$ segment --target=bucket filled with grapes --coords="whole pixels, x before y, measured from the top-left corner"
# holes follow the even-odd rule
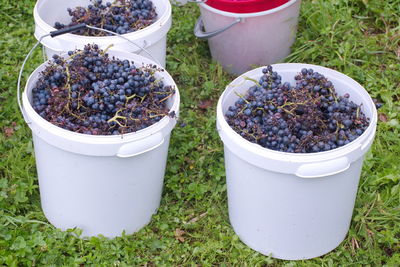
[[[50,36],[40,39],[48,59],[54,54],[61,54],[77,48],[82,49],[88,43],[95,43],[104,49],[110,44],[114,45],[113,49],[135,53],[152,59],[158,62],[161,66],[165,67],[166,47],[166,38],[172,22],[171,13],[171,6],[169,1],[159,0],[73,0],[69,1],[59,0],[38,0],[34,8],[35,32],[35,36],[38,40],[50,32],[82,24],[97,28],[86,28],[80,29],[68,34],[64,34],[53,38]],[[121,35],[125,38],[117,37],[113,33]]]
[[[82,236],[92,236],[100,234],[107,237],[115,237],[123,233],[130,234],[137,231],[148,223],[160,204],[164,176],[171,132],[175,125],[179,111],[179,92],[171,76],[162,68],[149,59],[125,52],[101,50],[97,45],[87,45],[84,49],[71,51],[61,56],[54,55],[52,60],[41,65],[32,73],[22,94],[23,112],[24,117],[32,131],[42,208],[48,220],[55,226],[64,230],[76,227],[82,229]]]
[[[375,104],[365,89],[354,80],[343,74],[333,70],[315,65],[286,63],[263,67],[245,73],[228,85],[219,100],[217,110],[217,128],[224,145],[224,149],[230,222],[241,240],[252,248],[266,255],[287,260],[297,260],[318,257],[331,251],[341,243],[348,232],[357,191],[364,156],[373,142],[376,129],[377,115]]]

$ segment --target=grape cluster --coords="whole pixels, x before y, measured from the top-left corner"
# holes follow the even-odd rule
[[[262,70],[263,74],[254,86],[250,87],[245,96],[238,94],[239,98],[234,105],[230,106],[225,114],[228,124],[239,134],[244,138],[271,150],[296,153],[308,153],[326,151],[345,145],[359,137],[369,127],[369,120],[361,110],[360,106],[351,101],[347,93],[342,96],[338,96],[332,83],[321,74],[310,69],[303,69],[295,77],[296,83],[293,87],[289,82],[282,83],[281,77],[277,72],[273,71],[272,66],[268,66]]]
[[[87,7],[77,7],[73,9],[69,8],[67,10],[71,17],[71,21],[67,26],[57,21],[54,26],[57,29],[61,29],[65,27],[72,26],[82,23],[111,31],[120,34],[124,34],[142,29],[150,25],[156,21],[157,15],[154,5],[151,0],[116,0],[112,3],[110,2],[102,3],[102,0],[95,0]],[[74,34],[89,36],[106,36],[111,34],[105,32],[86,28],[74,32]]]
[[[166,101],[175,94],[175,89],[171,86],[166,85],[154,75],[157,71],[164,71],[154,66],[146,66],[138,67],[126,60],[110,58],[106,52],[99,49],[97,45],[88,45],[82,50],[68,51],[69,58],[64,58],[54,55],[52,61],[41,74],[38,81],[32,90],[33,102],[33,107],[38,114],[51,123],[68,130],[80,133],[95,135],[112,135],[128,133],[143,129],[159,121],[165,116],[175,117],[174,112],[169,112]]]

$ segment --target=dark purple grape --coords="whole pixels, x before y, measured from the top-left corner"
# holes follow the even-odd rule
[[[42,117],[55,125],[74,132],[97,135],[103,135],[120,134],[134,132],[147,127],[157,122],[165,116],[170,115],[167,105],[167,100],[175,93],[175,89],[157,80],[155,73],[163,70],[153,66],[137,67],[129,61],[110,58],[95,45],[86,45],[83,51],[78,50],[69,52],[70,59],[64,59],[58,56],[54,56],[52,61],[41,74],[38,81],[32,90],[33,100],[33,107]]]
[[[136,31],[145,28],[154,23],[157,19],[157,14],[154,5],[151,0],[115,0],[113,3],[107,2],[103,5],[103,1],[96,0],[86,7],[82,7],[68,8],[67,11],[71,17],[71,21],[69,24],[65,25],[59,22],[55,22],[54,26],[56,29],[60,29],[82,23],[118,33],[119,34],[124,34]],[[101,31],[86,28],[72,32],[75,34],[89,36],[108,36],[112,34]]]
[[[274,71],[270,65],[263,69],[258,84],[249,88],[245,96],[241,96],[228,110],[225,114],[228,124],[239,134],[246,139],[269,149],[286,152],[299,153],[309,153],[327,151],[347,144],[363,134],[369,124],[369,120],[361,110],[360,106],[351,101],[348,93],[338,96],[332,83],[321,74],[311,69],[304,68],[295,76],[296,84],[293,86],[286,82],[282,84],[280,75]]]

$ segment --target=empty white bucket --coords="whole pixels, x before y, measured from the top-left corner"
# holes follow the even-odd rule
[[[93,236],[101,234],[107,237],[113,237],[121,235],[124,230],[127,235],[137,231],[149,222],[159,206],[160,202],[169,144],[170,134],[176,123],[176,118],[166,116],[158,122],[142,130],[128,134],[112,136],[95,136],[76,133],[58,127],[50,123],[38,115],[31,105],[32,89],[47,63],[43,63],[30,76],[22,96],[23,110],[24,117],[32,131],[42,208],[46,217],[54,226],[63,230],[76,227],[83,229],[82,236]],[[167,71],[155,73],[164,83],[175,87],[176,93],[168,101],[169,109],[177,114],[179,110],[180,96],[175,83]],[[141,56],[119,51],[109,51],[110,56],[134,61],[136,66],[143,64],[154,64],[154,62]]]
[[[134,53],[149,57],[149,56],[142,48],[146,49],[159,64],[165,67],[166,55],[166,46],[167,34],[171,26],[172,21],[171,14],[171,6],[169,1],[161,0],[152,0],[155,6],[158,17],[157,21],[145,28],[137,31],[122,35],[139,46],[135,46],[129,42],[117,36],[92,37],[73,34],[64,34],[53,38],[49,36],[42,40],[47,58],[51,58],[52,54],[61,54],[73,49],[82,49],[87,43],[97,43],[99,47],[104,49],[111,44],[114,45],[112,49]],[[35,31],[34,35],[38,40],[42,36],[56,30],[53,26],[56,21],[66,24],[70,22],[70,16],[68,15],[67,8],[73,8],[79,6],[86,6],[90,4],[91,0],[72,0],[68,1],[60,0],[38,0],[34,8]]]
[[[275,63],[285,58],[290,52],[290,47],[294,43],[297,27],[301,0],[291,0],[286,3],[278,7],[261,12],[251,13],[234,13],[222,11],[214,8],[204,3],[199,4],[201,15],[197,22],[194,32],[197,37],[208,40],[212,58],[219,62],[227,72],[238,75],[254,67],[254,65],[260,66]],[[207,32],[202,32],[203,23]]]
[[[262,73],[260,68],[247,72],[233,81],[225,90],[219,100],[217,108],[217,128],[224,145],[224,149],[230,223],[234,230],[243,242],[260,253],[281,259],[294,260],[306,259],[320,256],[336,248],[344,239],[349,229],[364,155],[372,144],[376,130],[377,112],[372,99],[363,87],[348,76],[327,68],[305,64],[277,64],[272,66],[282,77],[282,82],[290,82],[295,85],[294,76],[303,68],[311,68],[327,77],[334,85],[339,95],[349,93],[352,101],[358,104],[362,104],[361,109],[370,119],[370,125],[360,137],[346,145],[330,151],[314,153],[287,153],[270,150],[244,139],[229,126],[224,117],[225,112],[238,98],[235,92],[244,94],[254,83],[244,78],[245,76],[258,80]]]

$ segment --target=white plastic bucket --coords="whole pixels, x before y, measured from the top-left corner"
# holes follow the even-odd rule
[[[270,150],[245,140],[230,127],[223,116],[230,106],[239,98],[234,91],[243,94],[255,83],[244,79],[245,76],[258,80],[262,73],[260,68],[247,72],[233,81],[225,90],[219,100],[217,108],[217,128],[224,145],[224,150],[230,222],[240,239],[251,248],[265,255],[270,255],[275,258],[290,260],[310,259],[328,253],[341,243],[347,234],[351,220],[364,155],[372,144],[376,130],[377,112],[374,103],[364,88],[354,80],[345,75],[333,70],[313,65],[303,64],[277,64],[272,66],[282,77],[282,82],[288,81],[295,85],[294,76],[303,68],[311,68],[327,77],[334,85],[340,95],[349,93],[352,101],[358,104],[362,104],[361,109],[370,119],[370,125],[362,135],[349,144],[330,151],[314,153],[287,153]]]
[[[74,49],[82,49],[87,43],[96,43],[103,49],[112,44],[114,45],[112,49],[134,53],[149,57],[149,56],[142,48],[146,49],[159,64],[165,67],[166,55],[166,46],[167,34],[171,26],[172,21],[171,14],[171,6],[169,1],[161,0],[152,0],[155,6],[158,17],[156,22],[141,30],[122,35],[139,46],[135,46],[129,42],[117,36],[91,37],[72,34],[64,34],[53,38],[49,36],[42,40],[47,58],[51,58],[52,54],[61,54]],[[66,24],[70,22],[70,16],[68,15],[67,8],[73,8],[77,6],[86,6],[92,2],[89,0],[38,0],[34,8],[35,32],[35,36],[38,40],[42,36],[56,30],[53,26],[56,21]]]
[[[301,0],[290,0],[289,2],[273,9],[261,12],[244,14],[225,12],[211,7],[203,2],[199,4],[201,15],[195,27],[195,36],[208,40],[212,58],[219,62],[227,72],[238,75],[254,67],[254,65],[265,65],[275,63],[285,58],[290,52],[290,47],[294,43],[297,27]],[[209,34],[201,32],[202,23]]]
[[[46,63],[44,63],[35,70],[30,76],[22,96],[24,117],[32,131],[42,208],[47,219],[55,226],[64,230],[76,227],[83,229],[82,236],[93,236],[101,234],[107,237],[113,237],[121,235],[124,230],[127,235],[137,231],[149,222],[159,206],[160,202],[169,144],[170,134],[176,123],[176,119],[166,116],[158,122],[142,130],[132,133],[114,136],[95,136],[76,133],[58,127],[50,123],[38,115],[31,106],[32,95],[31,91]],[[176,93],[167,101],[171,110],[178,114],[179,110],[180,96],[175,83],[170,75],[166,71],[155,73],[164,83],[176,87]],[[134,60],[136,67],[142,64],[154,64],[154,62],[141,56],[119,51],[110,51],[110,55],[123,59]]]

